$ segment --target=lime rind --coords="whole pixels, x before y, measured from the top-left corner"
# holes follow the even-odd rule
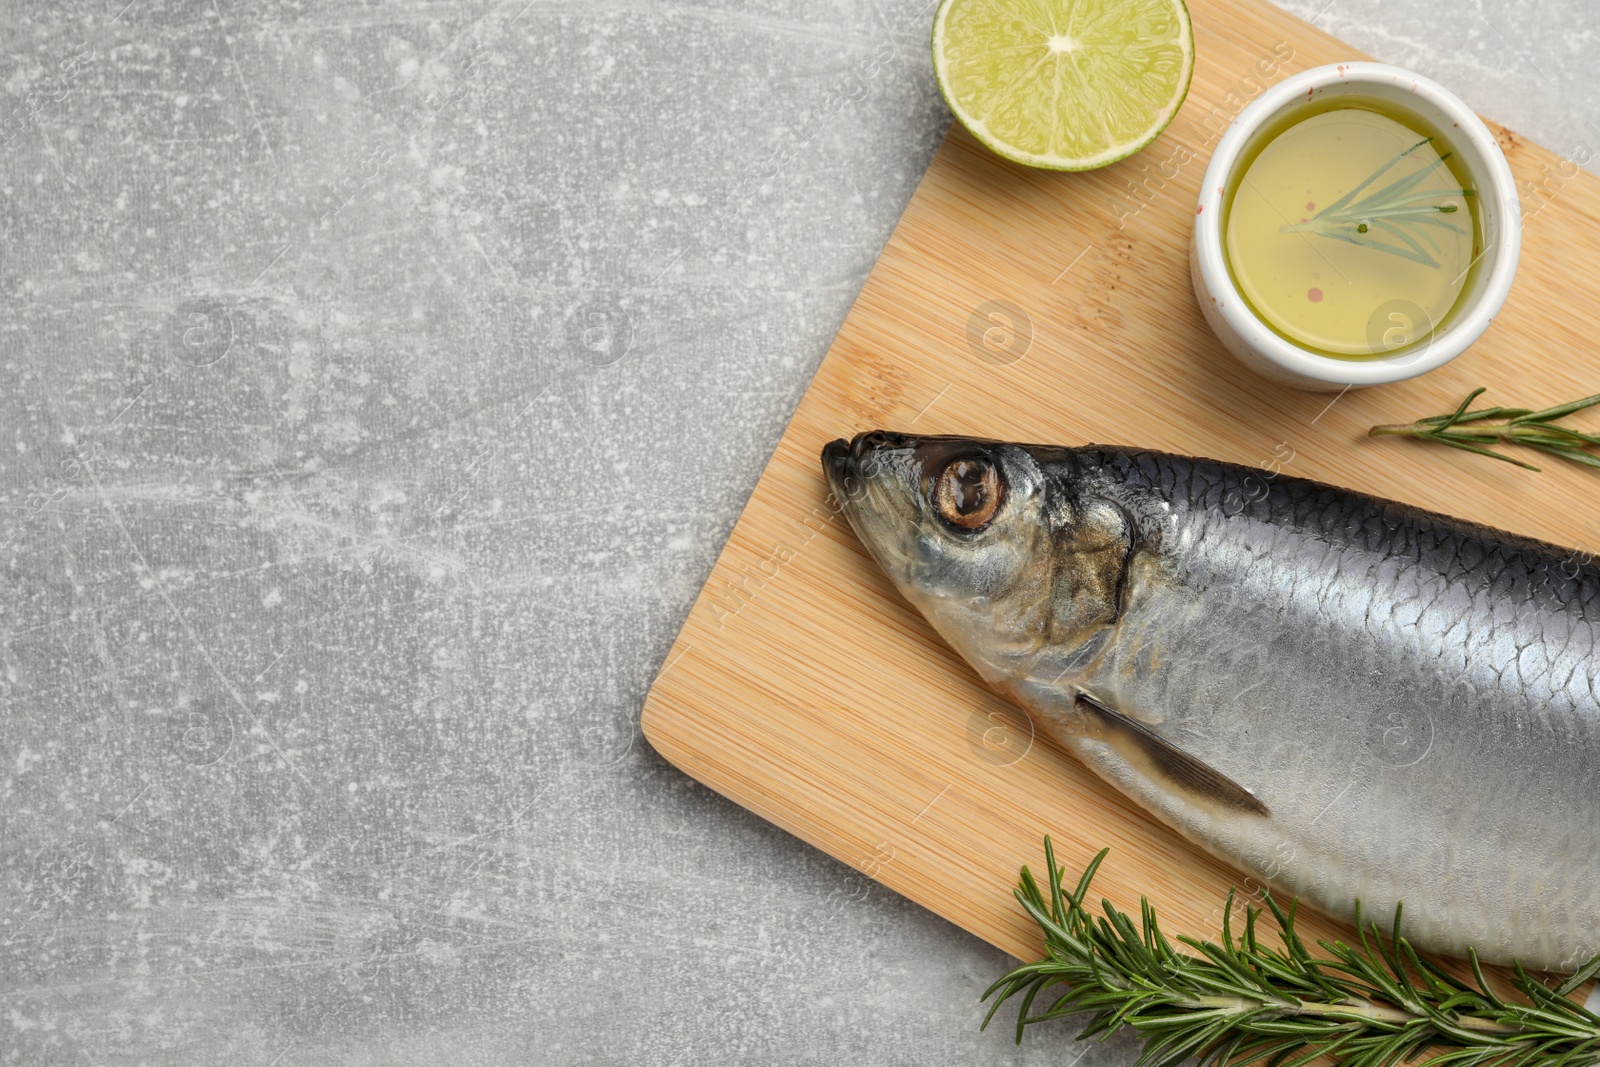
[[[953,114],[977,139],[999,155],[1028,166],[1069,171],[1093,170],[1130,156],[1154,141],[1178,113],[1191,84],[1194,56],[1192,23],[1183,0],[943,0],[934,19],[932,33],[933,64],[940,91]]]

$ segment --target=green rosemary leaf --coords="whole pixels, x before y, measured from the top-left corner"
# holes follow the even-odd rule
[[[1072,903],[1076,906],[1080,906],[1089,888],[1091,881],[1111,849],[1107,848],[1101,850],[1085,869],[1076,889],[1072,896]],[[1060,881],[1058,876],[1054,883],[1055,887],[1059,891]]]
[[[1439,267],[1438,263],[1422,246],[1416,238],[1387,217],[1373,219],[1372,226],[1391,234],[1403,242],[1412,254],[1406,257],[1433,267]],[[1381,247],[1378,242],[1371,242],[1372,247]]]
[[[1421,421],[1432,422],[1438,421],[1443,423],[1442,428],[1446,428],[1459,422],[1466,421],[1472,421],[1484,418],[1494,417],[1506,409],[1497,408],[1481,410],[1468,416],[1467,411],[1472,401],[1487,391],[1486,387],[1479,387],[1468,394],[1455,411],[1448,415],[1432,417]]]
[[[1047,843],[1045,851],[1046,868],[1049,874],[1050,896],[1051,913],[1058,923],[1066,923],[1066,913],[1063,908],[1061,881],[1063,870],[1057,865],[1052,847]]]
[[[1449,418],[1452,422],[1460,420],[1466,413],[1472,401],[1487,391],[1487,387],[1479,387],[1467,395],[1467,396]]]
[[[1575,449],[1552,445],[1544,445],[1545,450],[1561,457],[1587,466],[1600,468],[1600,457],[1593,454]]]
[[[1443,438],[1438,438],[1439,443],[1467,451],[1501,460],[1534,472],[1541,472],[1543,468],[1496,451],[1476,447],[1469,444]]]
[[[1564,998],[1574,992],[1587,981],[1600,973],[1600,956],[1596,958],[1578,970],[1555,990],[1558,995]]]
[[[1480,993],[1494,1009],[1504,1011],[1507,1006],[1492,990],[1485,978],[1475,949],[1469,946],[1467,957]],[[1600,957],[1597,957],[1595,963],[1600,963]]]
[[[1438,217],[1440,209],[1431,207],[1405,210],[1397,210],[1390,213],[1388,217],[1403,217],[1410,218],[1413,224],[1418,224],[1436,226],[1450,230],[1458,234],[1466,234],[1466,229],[1449,220]]]
[[[1035,998],[1044,987],[1044,983],[1032,983],[1019,1008],[1016,1035],[1016,1043],[1020,1045],[1024,1034],[1025,1026],[1034,1021],[1040,1021],[1029,1016],[1029,1010]]]
[[[1600,403],[1600,393],[1584,398],[1535,412],[1528,412],[1518,417],[1513,421],[1522,422],[1547,422],[1588,408]]]
[[[1530,444],[1534,443],[1581,448],[1587,444],[1600,443],[1600,435],[1589,434],[1548,423],[1519,423],[1518,443]]]

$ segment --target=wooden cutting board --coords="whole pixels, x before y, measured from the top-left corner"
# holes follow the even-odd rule
[[[1191,0],[1198,59],[1192,89],[1178,118],[1156,143],[1132,159],[1086,175],[1033,171],[999,160],[954,126],[894,232],[776,450],[646,701],[642,730],[658,751],[689,775],[1017,957],[1038,955],[1038,932],[1010,896],[1021,864],[1038,867],[1046,832],[1074,874],[1102,846],[1113,850],[1096,886],[1123,909],[1149,894],[1170,932],[1215,935],[1226,890],[1241,877],[1139,812],[1063,751],[1032,733],[1023,714],[988,690],[883,579],[829,502],[817,458],[825,441],[873,428],[1076,444],[1092,441],[1149,447],[1277,468],[1588,549],[1600,549],[1600,476],[1548,463],[1542,475],[1434,446],[1364,436],[1368,426],[1446,411],[1479,384],[1499,403],[1541,406],[1600,391],[1600,180],[1493,123],[1522,190],[1526,232],[1517,280],[1501,316],[1469,352],[1421,380],[1321,396],[1265,382],[1240,368],[1206,329],[1189,285],[1187,254],[1199,180],[1222,127],[1262,88],[1309,66],[1366,56],[1261,0]],[[1349,935],[1334,922],[1312,917],[1307,933]]]

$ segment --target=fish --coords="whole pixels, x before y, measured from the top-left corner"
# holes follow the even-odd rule
[[[851,529],[896,589],[987,684],[1025,710],[1036,727],[1158,820],[1271,889],[1343,919],[1389,917],[1403,901],[1403,933],[1417,949],[1569,972],[1600,951],[1600,567],[1588,554],[1328,484],[1230,463],[1120,447],[1027,445],[956,436],[921,436],[878,430],[827,443],[820,456],[828,485]]]

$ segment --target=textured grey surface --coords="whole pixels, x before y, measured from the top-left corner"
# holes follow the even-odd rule
[[[688,780],[648,750],[636,728],[643,694],[779,434],[949,121],[929,75],[924,1],[401,3],[75,0],[8,4],[0,15],[0,874],[0,1062],[29,1064],[634,1063],[1068,1063],[1080,1053],[1065,1026],[1013,1047],[1003,1027],[979,1035],[977,995],[1008,963],[1001,954]],[[1600,143],[1600,69],[1586,0],[1320,0],[1290,6],[1375,54],[1434,74],[1478,107],[1562,151]],[[1082,1062],[1127,1063],[1132,1045],[1114,1041]]]

